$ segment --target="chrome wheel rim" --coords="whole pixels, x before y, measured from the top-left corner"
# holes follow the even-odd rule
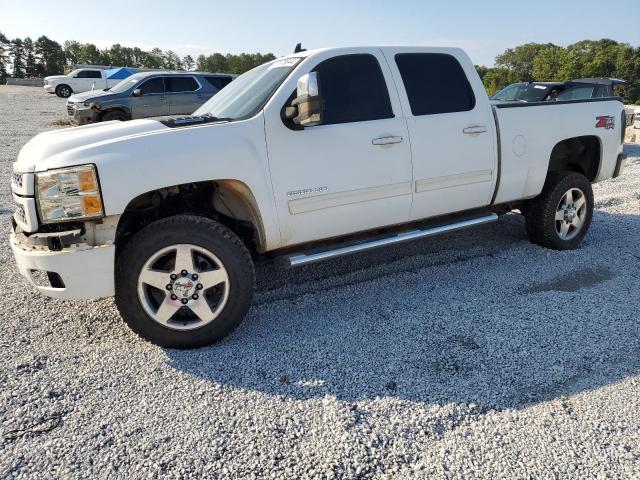
[[[574,238],[579,234],[583,227],[587,216],[587,203],[585,194],[579,188],[571,188],[563,195],[557,207],[555,215],[555,221],[556,231],[560,239],[565,240],[570,240]]]
[[[139,299],[143,308],[150,318],[164,327],[177,330],[192,330],[201,328],[217,319],[227,303],[229,292],[229,279],[227,271],[219,258],[205,248],[190,244],[177,244],[159,250],[149,257],[139,273],[137,285]]]

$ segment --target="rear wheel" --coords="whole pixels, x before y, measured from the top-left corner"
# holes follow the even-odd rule
[[[548,177],[541,194],[530,202],[525,209],[526,226],[529,237],[532,242],[552,249],[563,250],[576,248],[585,236],[590,225],[593,213],[593,194],[590,182],[584,175],[574,172],[551,172]]]
[[[139,232],[126,246],[118,258],[116,268],[116,304],[125,322],[140,336],[160,346],[174,348],[191,348],[211,344],[227,335],[242,321],[250,305],[254,284],[254,271],[249,252],[235,234],[219,223],[202,217],[183,215],[157,221]]]
[[[66,98],[70,97],[73,92],[71,88],[67,85],[58,85],[60,86],[56,87],[55,92],[57,96],[62,98]]]

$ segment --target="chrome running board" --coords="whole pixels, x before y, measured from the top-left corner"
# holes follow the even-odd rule
[[[296,254],[286,257],[286,259],[290,267],[295,267],[317,262],[341,256],[364,251],[384,246],[440,234],[478,225],[489,223],[498,220],[498,215],[493,213],[444,225],[409,231],[392,236],[357,243],[350,245],[307,254]]]

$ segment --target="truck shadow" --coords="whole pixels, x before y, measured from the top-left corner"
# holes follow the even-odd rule
[[[259,269],[256,302],[242,326],[231,336],[213,347],[192,351],[165,350],[171,367],[210,382],[284,398],[305,399],[332,397],[351,403],[385,396],[427,404],[461,404],[480,411],[518,408],[619,382],[640,372],[640,243],[640,216],[596,212],[591,232],[579,250],[559,253],[528,244],[520,215],[508,215],[491,225],[290,271],[263,264]]]

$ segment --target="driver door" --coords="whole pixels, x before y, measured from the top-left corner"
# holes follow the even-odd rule
[[[392,77],[379,49],[358,50],[353,53],[321,59],[304,70],[298,69],[286,86],[285,95],[293,92],[298,78],[312,70],[318,73],[324,107],[324,119],[321,125],[302,128],[289,123],[281,118],[281,109],[289,104],[290,100],[273,103],[265,115],[267,146],[282,244],[284,246],[333,237],[408,221],[412,198],[412,178],[411,155],[407,128]]]
[[[153,77],[143,82],[136,88],[141,90],[141,95],[137,97],[132,97],[132,119],[169,115],[168,104],[165,92],[165,82],[164,77]]]

